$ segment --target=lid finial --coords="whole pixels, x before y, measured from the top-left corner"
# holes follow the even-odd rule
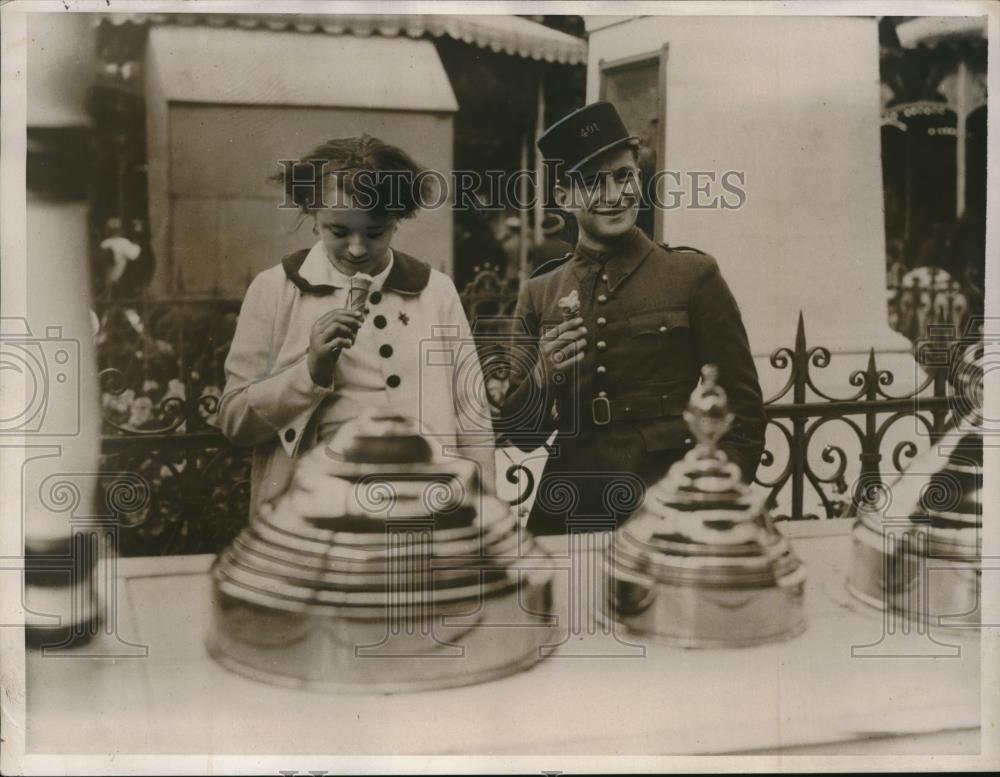
[[[702,367],[701,373],[702,379],[691,395],[688,407],[682,416],[698,443],[698,458],[718,458],[725,455],[718,450],[718,442],[730,429],[735,415],[729,411],[727,397],[723,388],[718,385],[718,368],[710,363]]]

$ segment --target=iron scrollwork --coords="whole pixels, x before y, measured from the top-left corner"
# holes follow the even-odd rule
[[[831,518],[851,514],[865,497],[866,490],[884,488],[881,451],[894,427],[903,419],[912,419],[931,442],[944,432],[952,405],[948,395],[947,370],[921,357],[923,343],[918,343],[915,352],[928,373],[912,390],[899,394],[886,390],[896,382],[892,371],[878,368],[874,349],[870,349],[865,369],[852,371],[847,382],[855,391],[844,396],[833,396],[818,387],[811,370],[828,368],[832,356],[826,347],[808,347],[803,317],[800,312],[794,347],[777,348],[769,358],[773,368],[790,372],[782,388],[765,402],[769,430],[777,430],[787,452],[787,461],[775,475],[765,473],[775,468],[776,452],[766,447],[761,459],[762,469],[754,483],[769,490],[772,503],[778,504],[783,491],[790,486],[791,496],[788,514],[776,516],[784,519]],[[812,448],[818,432],[836,420],[846,427],[856,441],[860,472],[853,489],[849,489],[846,478],[850,457],[844,443],[826,443],[818,456],[821,462],[834,466],[831,474],[819,473]],[[903,471],[907,460],[916,457],[920,446],[910,438],[895,443],[889,460],[897,474]],[[955,359],[954,350],[963,348],[963,341],[950,331],[936,335],[930,344],[953,353],[941,363],[946,365]],[[820,516],[806,510],[806,487],[810,487],[825,515]],[[974,327],[967,331],[975,340]]]
[[[135,473],[148,484],[150,497],[141,508],[123,519],[122,549],[125,554],[212,552],[224,546],[245,522],[249,507],[250,451],[232,447],[214,423],[224,379],[223,364],[235,326],[239,301],[141,301],[105,303],[98,311],[103,330],[97,333],[104,407],[103,472]],[[770,356],[771,367],[789,374],[781,389],[766,401],[769,436],[755,483],[769,492],[773,504],[787,504],[787,511],[776,510],[778,519],[832,518],[849,514],[866,493],[884,487],[881,450],[900,421],[911,418],[931,441],[945,430],[953,400],[949,393],[949,376],[955,366],[928,367],[928,375],[910,393],[896,394],[888,390],[895,382],[891,372],[879,368],[872,349],[865,369],[852,372],[847,381],[852,390],[840,398],[820,388],[812,371],[828,368],[832,357],[828,348],[808,345],[800,313],[794,346],[776,349]],[[509,320],[509,316],[486,314],[509,312],[510,293],[486,269],[473,282],[470,299],[482,313],[474,330],[481,358],[503,358],[496,351],[505,333],[490,330],[490,321]],[[515,464],[505,474],[507,482],[520,486],[516,504],[524,504],[538,485],[529,468]],[[888,460],[897,473],[919,452],[914,439],[895,441]],[[955,337],[917,344],[918,361],[927,364],[921,354],[943,348],[954,362]],[[821,440],[834,421],[847,430],[857,446]],[[860,462],[860,475],[851,489],[846,481],[852,456]]]

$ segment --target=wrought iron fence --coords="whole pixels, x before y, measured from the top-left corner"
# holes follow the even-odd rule
[[[805,519],[822,517],[806,508],[806,491],[811,488],[827,519],[849,515],[869,490],[884,483],[883,451],[890,432],[900,421],[911,421],[919,435],[896,441],[889,458],[896,475],[905,469],[905,459],[912,459],[919,451],[919,436],[932,444],[945,430],[952,401],[948,394],[948,358],[936,364],[932,356],[939,351],[949,352],[960,344],[951,327],[917,346],[916,360],[926,368],[926,375],[909,391],[896,395],[889,389],[897,380],[892,372],[878,367],[874,349],[869,351],[866,367],[849,373],[847,394],[836,397],[819,388],[812,369],[825,369],[831,364],[832,354],[826,347],[808,345],[803,317],[800,311],[794,345],[777,349],[770,355],[770,366],[780,371],[789,371],[785,384],[764,402],[769,427],[787,447],[787,462],[771,477],[759,471],[755,483],[769,490],[772,504],[781,504],[780,495],[789,489],[788,512],[774,516],[780,519]],[[828,443],[819,450],[819,461],[833,469],[823,474],[815,456],[817,433],[832,422],[841,423],[847,430],[840,443]],[[845,448],[856,443],[860,470],[850,486],[847,480],[849,458]],[[761,463],[764,473],[776,463],[775,451],[769,446],[764,450]]]
[[[149,499],[128,516],[122,535],[122,552],[127,555],[215,552],[225,545],[245,523],[249,504],[250,450],[233,447],[218,430],[214,418],[224,381],[223,366],[235,326],[239,300],[181,300],[106,302],[96,310],[102,325],[97,337],[101,370],[104,423],[102,466],[109,482],[121,473],[136,473],[149,484]],[[834,518],[849,514],[865,485],[880,483],[885,476],[885,459],[899,472],[918,450],[918,440],[904,439],[884,453],[891,428],[908,418],[931,440],[944,429],[949,409],[947,369],[933,367],[919,386],[902,395],[892,394],[893,374],[879,367],[873,350],[866,367],[851,374],[843,397],[819,389],[816,371],[828,368],[832,357],[828,348],[808,344],[801,314],[793,346],[776,349],[770,356],[770,366],[788,375],[782,388],[765,401],[770,437],[784,448],[785,461],[773,442],[764,452],[757,484],[770,492],[774,503],[789,506],[778,518]],[[510,314],[511,290],[485,276],[477,278],[464,296],[470,315],[497,321],[496,314]],[[820,445],[818,432],[835,421],[846,426],[862,476],[847,484],[850,456],[847,442]],[[947,337],[929,340],[930,344],[951,342]],[[504,386],[491,388],[500,397]]]
[[[935,267],[919,267],[908,271],[901,265],[896,265],[887,275],[887,308],[890,327],[904,335],[914,342],[927,335],[928,327],[941,324],[951,324],[959,332],[964,332],[970,323],[983,313],[983,298],[982,291],[969,282],[960,282],[945,270]]]
[[[247,518],[251,451],[232,446],[219,431],[214,419],[224,383],[224,362],[234,333],[241,300],[223,299],[137,299],[98,302],[94,309],[99,324],[96,335],[103,421],[101,465],[106,489],[112,487],[120,473],[135,473],[148,484],[146,499],[134,505],[119,535],[122,555],[216,552],[233,538]]]
[[[508,360],[506,341],[512,331],[519,284],[518,279],[504,276],[498,268],[487,265],[481,268],[477,267],[473,278],[462,290],[461,295],[465,311],[472,325],[478,353],[485,376],[485,387],[491,411],[495,417],[499,415],[502,403],[509,387],[506,365]],[[500,362],[494,369],[491,362]]]

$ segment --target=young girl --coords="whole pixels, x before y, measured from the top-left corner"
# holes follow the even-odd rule
[[[283,492],[290,480],[294,460],[315,445],[329,442],[341,425],[369,408],[414,417],[442,456],[457,455],[476,461],[484,488],[494,489],[492,432],[480,368],[459,296],[450,277],[389,246],[400,219],[412,217],[421,203],[419,167],[403,150],[366,135],[328,141],[298,163],[321,173],[323,186],[310,193],[298,176],[284,175],[286,197],[300,208],[302,219],[311,220],[316,244],[286,256],[280,264],[257,275],[248,288],[225,367],[228,380],[217,412],[222,431],[233,443],[254,446],[251,509]],[[352,282],[357,285],[369,285],[366,306],[352,305]]]

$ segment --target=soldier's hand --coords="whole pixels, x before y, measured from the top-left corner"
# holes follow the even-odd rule
[[[563,385],[567,375],[583,358],[587,342],[585,338],[587,331],[582,318],[577,317],[564,322],[544,334],[539,342],[540,358],[537,366],[536,379],[540,385]]]
[[[364,319],[364,312],[345,309],[335,309],[324,314],[318,318],[311,329],[307,361],[310,374],[315,384],[322,386],[328,386],[332,383],[334,366],[343,349],[351,347],[354,343],[359,329]]]

